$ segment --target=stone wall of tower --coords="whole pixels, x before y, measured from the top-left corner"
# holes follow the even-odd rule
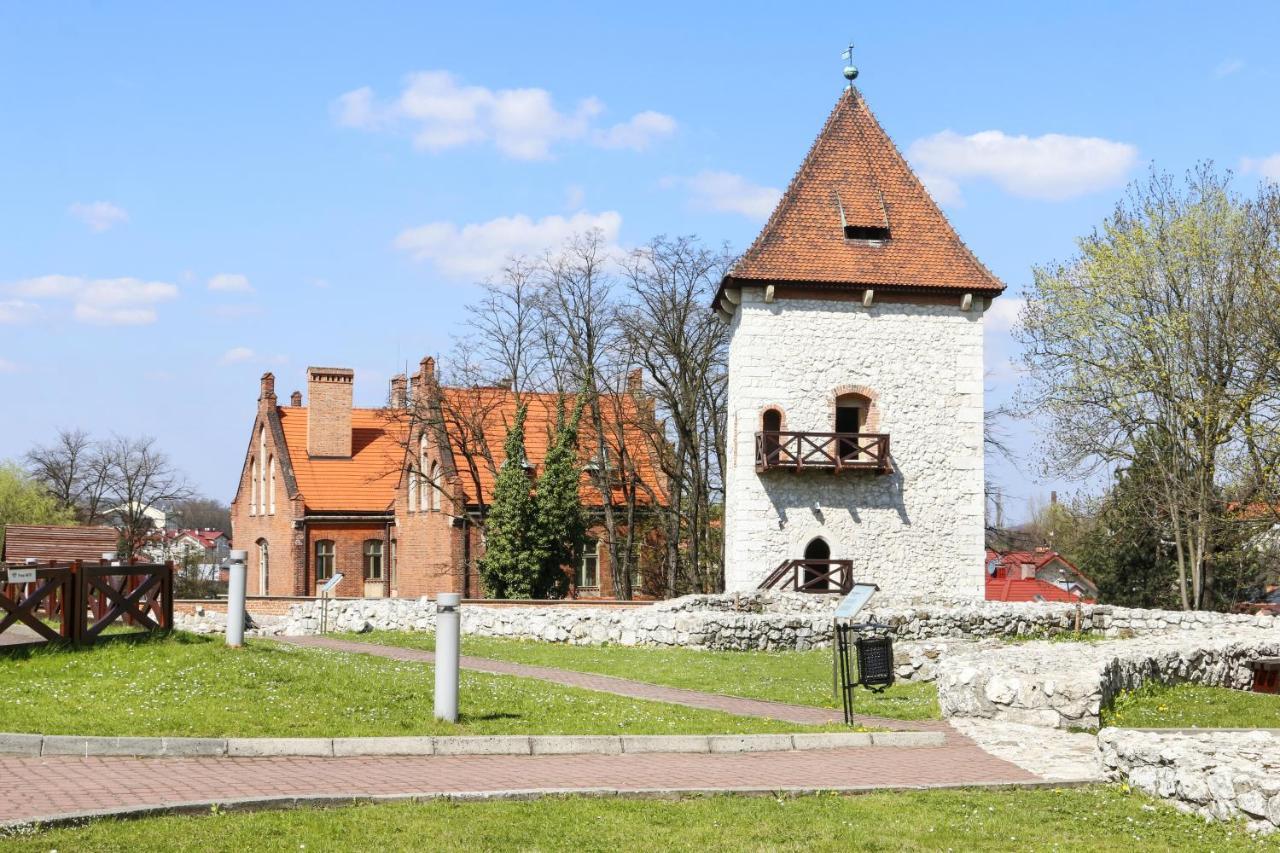
[[[866,309],[858,299],[779,299],[765,304],[762,287],[745,287],[732,321],[728,377],[729,441],[726,486],[726,588],[731,591],[753,589],[780,561],[803,557],[806,545],[817,536],[828,540],[832,558],[852,558],[856,579],[879,583],[883,597],[983,596],[984,528],[983,463],[983,361],[982,298],[975,298],[973,311],[960,311],[960,296],[938,297],[930,303],[880,301]],[[765,407],[782,407],[787,431],[833,432],[834,395],[853,386],[874,391],[879,412],[878,431],[890,434],[893,474],[770,471],[755,472],[755,436]]]

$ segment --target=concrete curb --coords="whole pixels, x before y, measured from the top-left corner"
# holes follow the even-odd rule
[[[578,797],[675,800],[683,798],[726,795],[741,796],[804,796],[822,794],[858,795],[876,792],[905,792],[931,790],[997,789],[1058,789],[1087,787],[1098,783],[1091,781],[1051,782],[1047,781],[998,781],[983,783],[943,783],[916,785],[811,787],[784,786],[767,788],[747,787],[700,787],[652,789],[582,788],[511,789],[447,792],[403,793],[380,795],[293,795],[199,800],[51,814],[0,823],[0,841],[8,831],[14,833],[81,825],[104,818],[135,819],[180,814],[208,814],[212,808],[227,812],[311,808],[319,809],[385,803],[426,803],[443,800],[458,802],[480,802],[492,800],[534,800],[546,797]]]
[[[945,742],[943,732],[829,732],[738,735],[616,735],[603,736],[541,735],[429,737],[273,738],[175,738],[107,737],[0,733],[0,755],[38,756],[195,757],[269,757],[296,756],[315,757],[609,754],[674,753],[735,753],[875,747],[940,747]]]

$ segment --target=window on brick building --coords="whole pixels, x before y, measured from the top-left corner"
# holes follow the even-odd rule
[[[259,589],[259,595],[267,595],[269,590],[269,560],[268,543],[264,538],[257,541],[258,553]]]
[[[440,488],[441,486],[440,469],[439,463],[433,462],[430,467],[429,482],[429,508],[433,511],[439,511],[441,506],[440,501]]]
[[[383,541],[372,539],[364,541],[363,552],[363,572],[365,580],[383,580]]]
[[[258,491],[258,465],[256,457],[251,460],[250,483],[251,490],[250,495],[249,514],[252,516],[257,514],[259,498]]]
[[[579,589],[590,588],[598,588],[599,582],[600,540],[588,540],[585,546],[581,561],[579,565],[576,581],[576,585]]]
[[[331,578],[334,572],[335,550],[334,540],[318,540],[315,544],[315,577],[317,581],[325,581]]]
[[[266,514],[266,482],[267,470],[265,431],[265,427],[260,427],[259,436],[259,447],[257,471],[258,475],[258,499],[259,513]]]
[[[393,539],[390,543],[389,562],[390,583],[394,587],[398,587],[397,541]]]
[[[274,515],[276,511],[276,462],[273,455],[269,459],[268,513]]]
[[[430,509],[430,483],[427,478],[427,468],[428,444],[427,437],[424,432],[420,437],[419,445],[418,472],[417,476],[421,481],[419,487],[419,500],[417,509],[425,511]]]

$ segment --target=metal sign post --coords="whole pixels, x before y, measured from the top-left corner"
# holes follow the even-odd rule
[[[320,631],[321,635],[327,632],[327,607],[328,601],[334,591],[344,578],[344,574],[340,573],[335,573],[332,577],[323,584],[319,590],[322,602],[322,609]]]

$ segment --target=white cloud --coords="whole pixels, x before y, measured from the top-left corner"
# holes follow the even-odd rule
[[[75,276],[50,275],[15,282],[2,289],[13,295],[35,300],[64,301],[71,304],[73,317],[82,322],[99,325],[143,325],[153,323],[157,318],[156,305],[176,298],[179,289],[173,284],[155,281],[144,281],[136,278],[92,279]]]
[[[34,318],[39,312],[39,306],[35,303],[18,300],[0,300],[0,324],[13,325],[24,323]]]
[[[102,201],[76,202],[70,205],[69,210],[70,214],[84,223],[94,232],[103,232],[118,224],[128,222],[129,218],[128,213],[123,209],[109,202]]]
[[[17,364],[9,360],[0,357],[0,373],[14,373],[18,372],[19,368]]]
[[[442,273],[451,277],[480,279],[500,271],[507,259],[513,256],[532,255],[557,247],[575,235],[595,229],[601,232],[608,245],[616,242],[622,218],[615,210],[595,214],[583,211],[567,216],[551,215],[535,220],[523,214],[460,226],[451,222],[435,222],[404,230],[394,240],[396,248],[406,251],[416,260],[429,262]]]
[[[958,182],[947,176],[925,172],[921,172],[917,175],[924,184],[936,203],[940,205],[963,206],[963,196]]]
[[[251,348],[242,347],[234,347],[226,351],[220,359],[220,363],[225,365],[245,362],[255,358],[255,353]]]
[[[670,136],[675,133],[677,125],[675,119],[668,115],[653,111],[645,111],[635,115],[626,122],[616,124],[607,129],[596,131],[593,135],[594,143],[603,148],[616,149],[620,148],[638,151],[646,150],[654,141]]]
[[[1269,180],[1280,181],[1280,152],[1266,157],[1258,158],[1242,158],[1240,170],[1244,173],[1256,173]]]
[[[207,285],[209,290],[221,292],[252,292],[253,288],[244,274],[219,273],[210,278]]]
[[[996,332],[1006,332],[1013,328],[1017,321],[1018,317],[1026,302],[1025,298],[1007,295],[994,298],[984,314],[984,327],[987,331]]]
[[[753,184],[740,175],[721,171],[703,171],[691,177],[665,179],[662,183],[666,187],[679,186],[689,190],[693,205],[699,209],[735,213],[758,219],[766,218],[772,212],[782,192],[775,188]]]
[[[929,175],[941,194],[957,202],[959,184],[969,179],[988,179],[1013,195],[1046,200],[1064,200],[1122,184],[1137,160],[1138,152],[1136,146],[1100,138],[1048,134],[1037,137],[1011,136],[995,129],[964,136],[948,130],[916,141],[908,148],[908,156],[921,174]]]
[[[1243,60],[1236,58],[1223,60],[1213,71],[1214,76],[1218,78],[1222,78],[1236,73],[1243,69],[1246,63]]]
[[[371,131],[381,131],[409,127],[416,148],[434,152],[469,144],[490,143],[513,159],[532,160],[549,158],[552,145],[559,141],[585,139],[602,147],[643,150],[655,139],[672,134],[677,126],[674,118],[652,111],[640,112],[627,121],[605,129],[593,130],[593,122],[605,109],[597,98],[582,99],[570,113],[557,108],[549,91],[539,88],[497,89],[461,84],[451,72],[438,70],[410,73],[401,92],[395,99],[381,103],[371,88],[363,87],[337,97],[330,108],[335,122],[341,126]]]

